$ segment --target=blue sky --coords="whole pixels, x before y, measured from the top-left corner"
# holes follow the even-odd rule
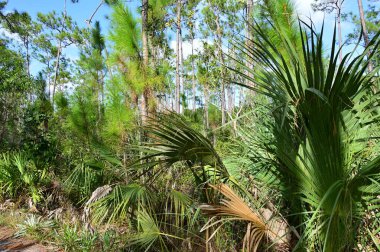
[[[314,0],[294,0],[296,6],[299,14],[301,18],[310,17],[311,15],[312,21],[316,24],[318,28],[322,25],[323,21],[325,22],[325,32],[324,41],[326,41],[326,46],[331,44],[332,36],[335,23],[335,12],[329,13],[331,14],[320,12],[313,12],[311,6]],[[351,12],[356,15],[359,15],[358,4],[357,0],[343,0],[342,13],[347,13]],[[354,30],[354,24],[347,22],[342,21],[342,38],[344,43],[346,39],[346,36]],[[348,45],[343,48],[343,54],[349,52],[353,50],[355,46],[353,45]],[[362,0],[364,9],[366,10],[369,2],[368,0]],[[380,2],[376,3],[377,7],[380,7]],[[363,48],[358,48],[359,53]]]
[[[11,11],[15,9],[19,11],[27,11],[34,19],[38,12],[47,13],[54,10],[57,12],[63,11],[64,7],[64,0],[8,0],[8,4],[6,7],[6,11]],[[326,30],[326,40],[331,42],[332,31],[334,26],[335,14],[314,13],[310,6],[313,0],[293,0],[301,18],[304,17],[312,17],[313,21],[319,26],[325,18]],[[71,0],[67,0],[67,13],[77,22],[79,26],[83,27],[87,26],[85,20],[89,18],[99,4],[101,0],[81,0],[77,3],[73,4]],[[93,19],[93,21],[98,20],[100,21],[103,33],[107,35],[109,27],[109,20],[105,17],[111,14],[111,9],[104,4],[99,10]],[[358,13],[357,0],[344,0],[343,11],[345,13],[349,12]],[[342,26],[342,30],[343,38],[354,29],[354,25],[343,21]],[[126,4],[130,7],[132,11],[136,11],[142,0],[125,0]],[[75,59],[78,55],[78,51],[74,48],[68,48],[65,52],[66,55],[73,59]],[[186,43],[183,44],[185,57],[190,51],[190,44]],[[171,47],[175,47],[174,38],[176,37],[171,34],[169,43]],[[38,64],[34,64],[31,71],[35,74],[38,70]],[[348,46],[344,51],[345,52],[352,50],[352,46]],[[366,9],[368,2],[367,0],[363,0],[363,4]],[[199,44],[200,46],[201,41],[195,41],[195,45]]]
[[[25,11],[31,15],[33,19],[36,19],[38,12],[45,13],[45,14],[55,10],[58,14],[64,10],[64,0],[8,0],[8,3],[6,7],[6,11],[12,11],[16,9],[20,12]],[[100,0],[81,0],[77,3],[72,3],[71,0],[67,0],[66,9],[67,7],[67,14],[72,17],[75,22],[81,27],[87,27],[86,19],[89,19],[92,14],[100,3]],[[109,29],[109,21],[106,17],[111,14],[111,9],[107,5],[103,4],[99,9],[94,17],[93,16],[92,24],[96,21],[100,21],[103,33],[107,34],[107,32]],[[68,57],[73,60],[77,59],[79,55],[78,50],[74,45],[64,49],[64,54]],[[31,73],[35,75],[41,70],[42,65],[39,62],[33,61],[31,63]]]
[[[19,11],[25,11],[29,13],[32,17],[36,17],[38,12],[47,13],[53,11],[60,12],[64,10],[64,0],[8,0],[8,3],[6,9],[10,11],[16,9]],[[85,20],[89,18],[101,1],[96,0],[81,0],[77,3],[73,4],[71,0],[67,0],[67,11],[68,15],[72,16],[75,21],[81,26],[86,26]],[[105,19],[105,16],[110,14],[111,9],[104,4],[99,10],[94,18],[95,20],[99,20],[104,28],[105,31],[108,27],[108,20]]]

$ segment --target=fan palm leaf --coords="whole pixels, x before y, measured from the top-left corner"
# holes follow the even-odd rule
[[[97,200],[90,204],[90,208],[92,213],[92,220],[99,223],[106,221],[109,223],[116,220],[124,219],[128,216],[135,215],[137,211],[141,210],[143,208],[151,208],[154,200],[154,194],[150,190],[150,189],[143,185],[134,183],[126,185],[121,184],[114,186],[111,191],[105,196]]]
[[[325,58],[322,40],[324,31],[317,33],[312,25],[301,23],[300,28],[302,53],[298,53],[290,39],[278,29],[283,41],[281,50],[271,42],[260,28],[255,28],[257,38],[253,43],[255,48],[245,48],[243,43],[237,43],[238,47],[257,63],[257,67],[261,69],[261,74],[254,78],[255,87],[248,87],[271,98],[272,116],[273,120],[270,128],[273,135],[273,154],[278,163],[275,169],[279,172],[281,182],[288,191],[285,195],[293,211],[297,213],[310,211],[314,214],[305,214],[292,225],[301,227],[302,235],[299,246],[304,242],[324,251],[341,251],[352,247],[355,239],[355,231],[366,205],[362,200],[374,197],[379,185],[373,182],[378,179],[380,160],[372,150],[378,149],[377,134],[379,127],[379,120],[378,108],[379,96],[371,91],[375,72],[365,73],[368,63],[366,56],[367,50],[377,51],[380,43],[379,33],[371,40],[370,47],[356,57],[352,53],[346,54],[341,63],[338,59],[340,49],[335,48],[335,31],[331,45],[330,59]],[[234,72],[246,78],[251,78],[239,71]],[[307,225],[302,225],[304,219]]]
[[[189,126],[185,118],[172,112],[157,114],[155,118],[149,121],[144,128],[149,134],[151,142],[146,143],[139,149],[146,154],[133,165],[133,169],[150,169],[157,166],[162,167],[162,169],[158,169],[157,173],[161,173],[174,164],[178,162],[182,162],[188,166],[199,183],[203,183],[208,182],[210,178],[225,180],[231,178],[219,155],[215,150],[211,142],[204,136]]]

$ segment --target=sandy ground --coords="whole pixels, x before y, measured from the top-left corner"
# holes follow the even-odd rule
[[[3,252],[9,251],[20,252],[48,252],[49,250],[35,241],[23,238],[16,238],[13,236],[15,231],[10,228],[6,227],[0,227],[0,251]]]

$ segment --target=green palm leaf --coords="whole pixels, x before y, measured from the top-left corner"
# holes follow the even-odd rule
[[[146,169],[150,170],[155,166],[163,167],[156,172],[160,173],[174,164],[178,162],[183,162],[188,166],[199,183],[206,182],[212,177],[220,179],[227,179],[230,177],[228,172],[220,157],[209,140],[204,136],[190,127],[185,118],[172,112],[165,114],[158,114],[155,119],[150,120],[144,128],[149,135],[151,142],[146,143],[139,149],[146,154],[131,167],[134,169]]]
[[[373,93],[371,87],[374,82],[374,72],[366,74],[368,59],[365,52],[355,57],[350,54],[345,55],[342,62],[338,62],[339,51],[335,47],[335,31],[331,47],[330,58],[325,58],[322,40],[324,32],[317,33],[313,26],[300,22],[300,30],[301,50],[296,49],[291,38],[274,25],[282,39],[281,48],[270,40],[265,32],[258,27],[254,28],[258,39],[252,42],[254,48],[247,48],[241,43],[236,44],[250,59],[255,61],[257,68],[262,72],[253,79],[256,86],[252,89],[271,98],[272,115],[273,121],[270,122],[270,129],[273,135],[272,150],[277,177],[281,182],[282,188],[288,190],[284,195],[295,213],[312,211],[313,215],[303,214],[291,223],[298,227],[302,236],[298,246],[304,245],[329,251],[339,251],[352,248],[355,238],[355,231],[363,212],[363,200],[369,200],[379,187],[373,183],[378,179],[380,160],[374,150],[379,149],[376,134],[379,130],[378,115],[379,96]],[[371,50],[377,51],[380,43],[379,32],[370,43]],[[241,71],[233,71],[237,74],[242,75]],[[235,60],[243,65],[247,65],[236,59]]]

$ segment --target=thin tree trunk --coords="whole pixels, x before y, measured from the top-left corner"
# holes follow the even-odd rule
[[[88,25],[90,29],[91,27],[91,23],[93,18],[97,12],[100,8],[105,2],[106,1],[102,0],[100,2],[93,13],[91,15],[89,19],[85,20],[85,21]]]
[[[104,96],[105,98],[104,89],[104,82],[105,74],[102,70],[101,75],[102,73],[101,79],[102,77],[101,84],[101,99],[100,97],[101,101],[101,106],[103,106],[104,102]]]
[[[236,86],[234,85],[230,85],[227,89],[228,107],[228,114],[231,116],[234,110],[235,104],[235,90]],[[235,52],[232,48],[232,52],[230,49],[229,53],[230,55],[234,55]]]
[[[254,5],[253,0],[247,0],[246,3],[246,17],[245,15],[246,23],[246,39],[245,43],[247,48],[248,48],[253,51],[253,23],[250,22],[253,20],[253,12],[254,8],[253,7]],[[250,79],[245,80],[247,86],[254,87],[254,84],[252,80],[254,76],[253,75],[253,68],[254,68],[252,60],[248,57],[246,60],[248,71],[247,69],[246,73],[249,78]],[[251,90],[249,91],[252,97],[254,97],[256,93],[252,90]]]
[[[369,41],[368,31],[367,30],[365,20],[363,7],[362,0],[358,0],[358,4],[359,10],[360,18],[363,34],[365,45],[366,49],[368,47]],[[371,72],[373,69],[373,67],[372,62],[369,62],[368,66],[368,70]],[[368,57],[371,53],[370,50],[369,52],[368,50]]]
[[[205,84],[203,89],[204,95],[204,123],[206,131],[209,129],[209,116],[208,112],[209,108],[209,93],[208,89],[207,84]]]
[[[98,110],[98,117],[99,123],[102,119],[102,113],[103,95],[103,79],[104,79],[103,75],[103,71],[101,69],[100,71],[96,71],[99,73],[97,73],[98,83],[97,92]]]
[[[252,50],[253,44],[253,33],[252,24],[249,22],[252,20],[253,12],[253,0],[247,0],[246,5],[247,5],[246,14],[246,46],[251,50]],[[251,61],[249,60],[251,59],[247,59],[248,67],[249,69],[253,69],[253,66]],[[248,76],[251,77],[252,73],[250,72],[248,72]]]
[[[156,67],[159,63],[158,58],[158,54],[157,47],[153,45],[153,40],[149,39],[149,36],[148,39],[148,45],[150,56],[151,57],[149,61],[149,68],[154,69],[156,69]],[[149,100],[151,104],[148,105],[148,115],[152,116],[153,115],[157,112],[158,108],[157,109],[158,104],[157,100],[157,96],[159,93],[152,88],[149,87],[148,92],[149,90]]]
[[[337,0],[337,17],[338,33],[338,38],[339,48],[343,47],[342,46],[342,39],[341,22],[341,0]],[[340,50],[339,55],[339,59],[341,63],[343,57],[342,50]]]
[[[67,13],[67,0],[64,0],[64,16],[66,19]]]
[[[47,64],[47,79],[48,97],[50,101],[51,98],[51,90],[50,92],[51,80],[50,65],[50,58]]]
[[[224,60],[222,48],[222,33],[219,21],[219,17],[217,14],[215,22],[217,27],[217,39],[219,50],[218,49],[219,55],[219,57],[222,64],[221,77],[221,110],[222,124],[223,126],[226,122],[226,108],[225,89],[225,79]]]
[[[195,71],[194,54],[194,34],[192,34],[191,39],[191,52],[192,60],[191,58],[192,64],[192,83],[193,101],[193,111],[195,114],[196,110],[196,88],[195,75]]]
[[[27,36],[26,41],[26,57],[27,73],[30,78],[30,62],[29,47],[29,39]]]
[[[225,93],[226,95],[225,88],[225,82],[226,81],[222,80],[221,91],[221,118],[222,116],[221,120],[221,124],[224,125],[226,122],[226,100]]]
[[[102,119],[101,109],[103,102],[103,82],[104,78],[103,73],[103,69],[99,69],[101,70],[96,70],[97,80],[97,97],[98,117],[98,121],[99,123]],[[102,58],[102,52],[103,51],[99,50],[99,57]]]
[[[175,111],[180,114],[180,99],[181,79],[180,73],[181,65],[181,55],[180,51],[181,45],[181,36],[182,38],[181,29],[181,0],[177,0],[177,23],[176,52],[176,77],[175,98]]]
[[[246,18],[245,16],[246,22],[246,36],[247,40],[246,41],[246,45],[249,46],[252,44],[252,32],[253,34],[252,28],[252,24],[249,22],[252,20],[253,10],[253,0],[247,0],[246,3]]]
[[[233,113],[235,100],[235,93],[233,87],[234,86],[231,86],[227,88],[228,105],[228,111],[231,115]]]
[[[58,77],[59,65],[60,58],[62,47],[62,42],[60,39],[57,54],[55,68],[55,72],[53,85],[52,98],[52,103],[54,107],[55,90],[56,90],[57,81]]]
[[[62,40],[59,40],[58,50],[57,53],[55,69],[54,81],[53,84],[52,101],[52,102],[54,108],[54,104],[55,92],[57,83],[60,59],[62,47]],[[67,2],[68,1],[64,0],[64,21],[66,20],[67,12]]]
[[[241,87],[239,89],[239,107],[242,107],[244,102],[244,94],[243,89],[245,88]]]
[[[26,68],[28,77],[32,76],[30,74],[30,61],[29,44],[29,38],[30,37],[26,36],[25,43],[24,42],[26,49]],[[29,93],[29,100],[31,101],[33,100],[33,96],[32,93]]]
[[[147,76],[149,64],[149,57],[148,52],[149,54],[148,45],[147,23],[148,21],[148,12],[149,0],[142,0],[142,36],[143,58],[145,78]],[[148,116],[149,112],[149,106],[150,88],[146,86],[144,89],[141,101],[141,114],[142,114],[141,118],[143,123],[145,122]]]
[[[182,28],[181,26],[180,44],[180,102],[182,102],[182,98],[181,94],[185,94],[185,100],[187,96],[186,96],[184,80],[184,66],[183,45],[182,32]],[[185,108],[183,105],[181,108],[180,106],[180,112],[183,113]]]

